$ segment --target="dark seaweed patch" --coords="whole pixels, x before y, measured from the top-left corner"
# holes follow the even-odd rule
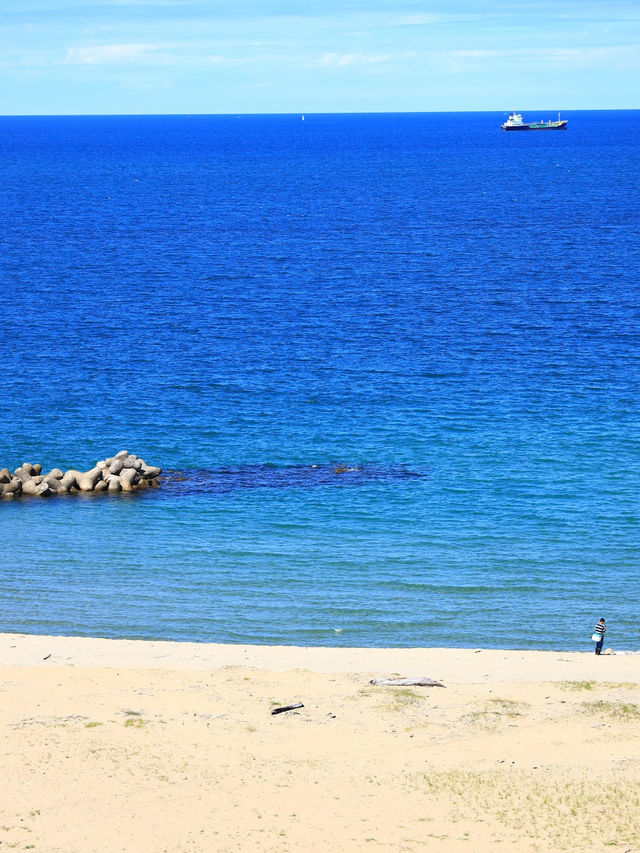
[[[242,489],[304,489],[318,487],[341,487],[358,486],[374,482],[384,483],[423,478],[427,476],[427,471],[410,470],[400,465],[355,465],[339,463],[321,465],[299,465],[279,467],[265,464],[238,466],[224,466],[207,469],[166,470],[161,477],[162,491],[174,494],[225,493]]]

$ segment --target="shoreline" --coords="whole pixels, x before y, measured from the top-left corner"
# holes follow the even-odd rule
[[[617,681],[640,680],[640,658],[637,653],[603,654],[601,662],[592,652],[572,652],[543,650],[469,649],[429,647],[419,648],[391,648],[253,645],[95,638],[1,633],[0,638],[0,666],[49,666],[118,667],[142,669],[170,669],[205,670],[223,667],[247,667],[272,672],[303,670],[316,673],[398,672],[401,668],[423,676],[422,668],[437,670],[433,677],[446,677],[464,683],[473,683],[476,678],[515,681],[550,681],[567,679],[568,674],[593,678],[615,676]]]
[[[392,852],[484,853],[498,845],[515,853],[570,850],[576,853],[640,851],[638,724],[640,720],[640,655],[597,656],[592,653],[466,649],[369,649],[228,645],[0,634],[0,747],[7,784],[0,795],[0,841],[7,847],[57,853],[195,853],[295,853]],[[383,686],[370,683],[374,677],[433,678],[443,686]],[[273,715],[283,705],[293,710]]]

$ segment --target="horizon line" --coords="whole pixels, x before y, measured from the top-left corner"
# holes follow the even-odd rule
[[[43,118],[136,117],[213,117],[290,116],[372,115],[406,115],[471,114],[507,114],[514,111],[510,109],[486,109],[482,110],[463,109],[459,110],[374,110],[352,111],[346,110],[330,111],[312,111],[246,112],[169,112],[165,113],[147,112],[99,113],[14,113],[0,114],[0,118]],[[608,108],[593,108],[561,109],[560,112],[629,112],[640,111],[640,107]],[[557,108],[541,107],[531,107],[515,110],[519,112],[558,112]]]

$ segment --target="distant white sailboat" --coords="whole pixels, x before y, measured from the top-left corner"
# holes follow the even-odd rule
[[[301,120],[304,121],[305,119],[304,113],[301,117]]]

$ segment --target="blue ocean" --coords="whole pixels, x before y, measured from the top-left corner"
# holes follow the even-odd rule
[[[0,467],[31,463],[84,470],[125,448],[166,471],[160,488],[141,493],[0,501],[0,632],[315,646],[436,646],[591,650],[590,634],[599,616],[608,619],[607,644],[617,650],[640,651],[640,205],[640,111],[562,113],[570,122],[564,132],[502,133],[498,113],[92,117],[0,117],[0,335]]]

